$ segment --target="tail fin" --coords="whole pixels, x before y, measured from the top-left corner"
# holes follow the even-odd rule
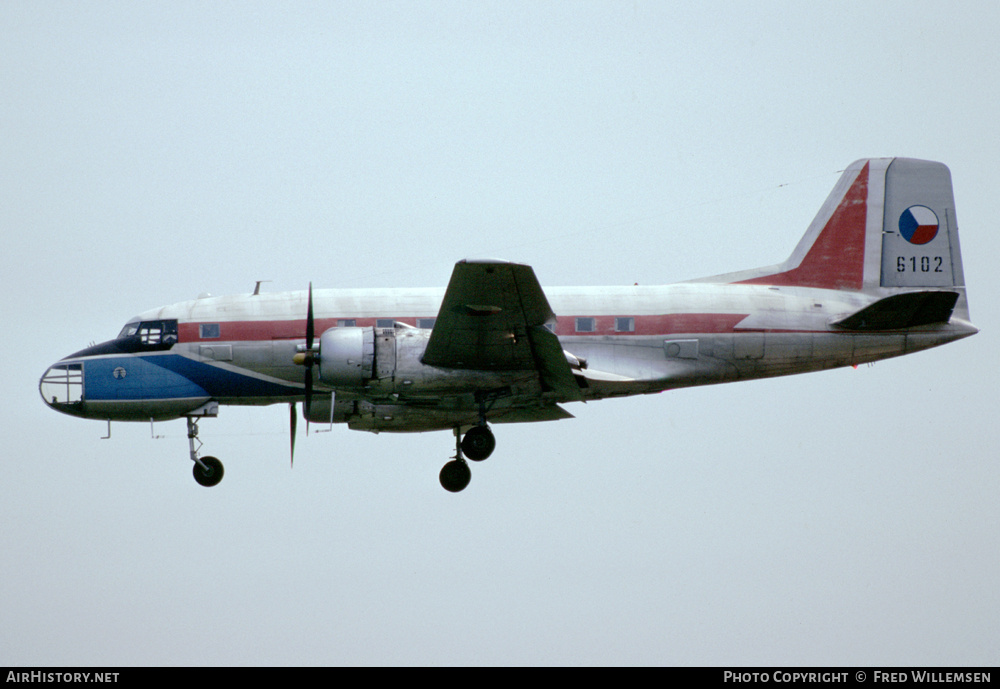
[[[947,290],[960,293],[955,315],[968,319],[962,265],[950,172],[945,165],[935,162],[902,158],[860,159],[847,168],[790,257],[779,265],[710,278],[712,282],[808,287],[863,292],[880,297],[914,289],[925,291]]]

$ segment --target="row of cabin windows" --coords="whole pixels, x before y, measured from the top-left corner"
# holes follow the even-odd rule
[[[199,337],[202,339],[216,339],[220,337],[220,325],[216,323],[203,323],[199,325]],[[435,322],[436,318],[417,318],[415,327],[423,329],[432,329]],[[376,328],[395,328],[395,319],[376,319]],[[337,327],[356,327],[356,319],[337,319]]]
[[[596,317],[575,317],[575,332],[596,332]],[[614,322],[615,332],[635,332],[635,317],[615,317]],[[416,328],[431,329],[434,325],[436,318],[416,318]],[[376,328],[393,328],[395,323],[394,319],[376,319]],[[338,319],[337,327],[356,327],[356,319]],[[554,325],[546,324],[547,328],[554,331]]]
[[[437,318],[416,318],[416,327],[420,329],[432,329]],[[375,327],[380,329],[387,328],[395,328],[396,319],[376,319]],[[337,327],[356,327],[356,319],[338,319],[337,323]]]
[[[596,317],[575,317],[575,331],[582,333],[597,332]],[[614,332],[635,332],[635,317],[615,317],[614,322]],[[199,335],[201,339],[212,339],[220,337],[220,324],[204,323],[199,325]],[[416,318],[416,328],[431,329],[434,325],[436,318]],[[376,319],[376,328],[394,328],[395,319]],[[337,319],[337,327],[356,327],[356,319]],[[547,329],[554,330],[554,325],[546,324]]]

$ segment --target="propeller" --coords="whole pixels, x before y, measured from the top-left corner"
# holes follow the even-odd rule
[[[290,466],[294,466],[294,457],[297,423],[297,417],[296,402],[291,402],[290,405],[290,451],[291,461]]]
[[[313,304],[312,283],[310,281],[308,292],[306,334],[305,390],[306,394],[305,406],[307,423],[310,417],[313,379],[312,374],[312,368],[315,358],[313,352],[314,337],[315,333],[314,320]]]
[[[293,359],[294,363],[305,367],[304,377],[305,399],[304,407],[307,424],[307,436],[311,409],[313,382],[312,368],[317,358],[313,350],[315,335],[312,285],[310,281],[308,292],[305,351],[297,353]],[[296,405],[293,401],[290,405],[290,430],[291,436],[290,445],[292,466],[294,463],[295,440],[297,425]]]

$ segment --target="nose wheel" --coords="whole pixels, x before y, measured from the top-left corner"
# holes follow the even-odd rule
[[[193,473],[195,479],[201,486],[210,487],[217,485],[222,480],[224,473],[224,467],[220,460],[211,456],[201,457],[194,465]]]
[[[440,483],[445,490],[455,493],[462,491],[467,487],[471,479],[471,471],[466,460],[481,461],[489,457],[495,448],[496,444],[495,438],[491,430],[485,424],[472,427],[462,438],[459,427],[455,429],[456,443],[456,455],[453,460],[444,465],[439,475]]]

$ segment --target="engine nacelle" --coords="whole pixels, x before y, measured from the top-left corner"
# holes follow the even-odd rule
[[[370,328],[354,327],[339,327],[330,329],[323,333],[320,339],[319,377],[325,383],[337,388],[361,388],[372,378],[375,353],[374,330]]]
[[[470,390],[491,390],[509,386],[519,378],[527,377],[534,380],[535,372],[489,371],[438,368],[424,365],[421,360],[431,334],[430,330],[409,327],[379,332],[373,327],[338,327],[327,330],[320,338],[318,373],[321,382],[341,391],[362,390],[375,397],[392,395],[425,396],[435,397],[465,393]]]

